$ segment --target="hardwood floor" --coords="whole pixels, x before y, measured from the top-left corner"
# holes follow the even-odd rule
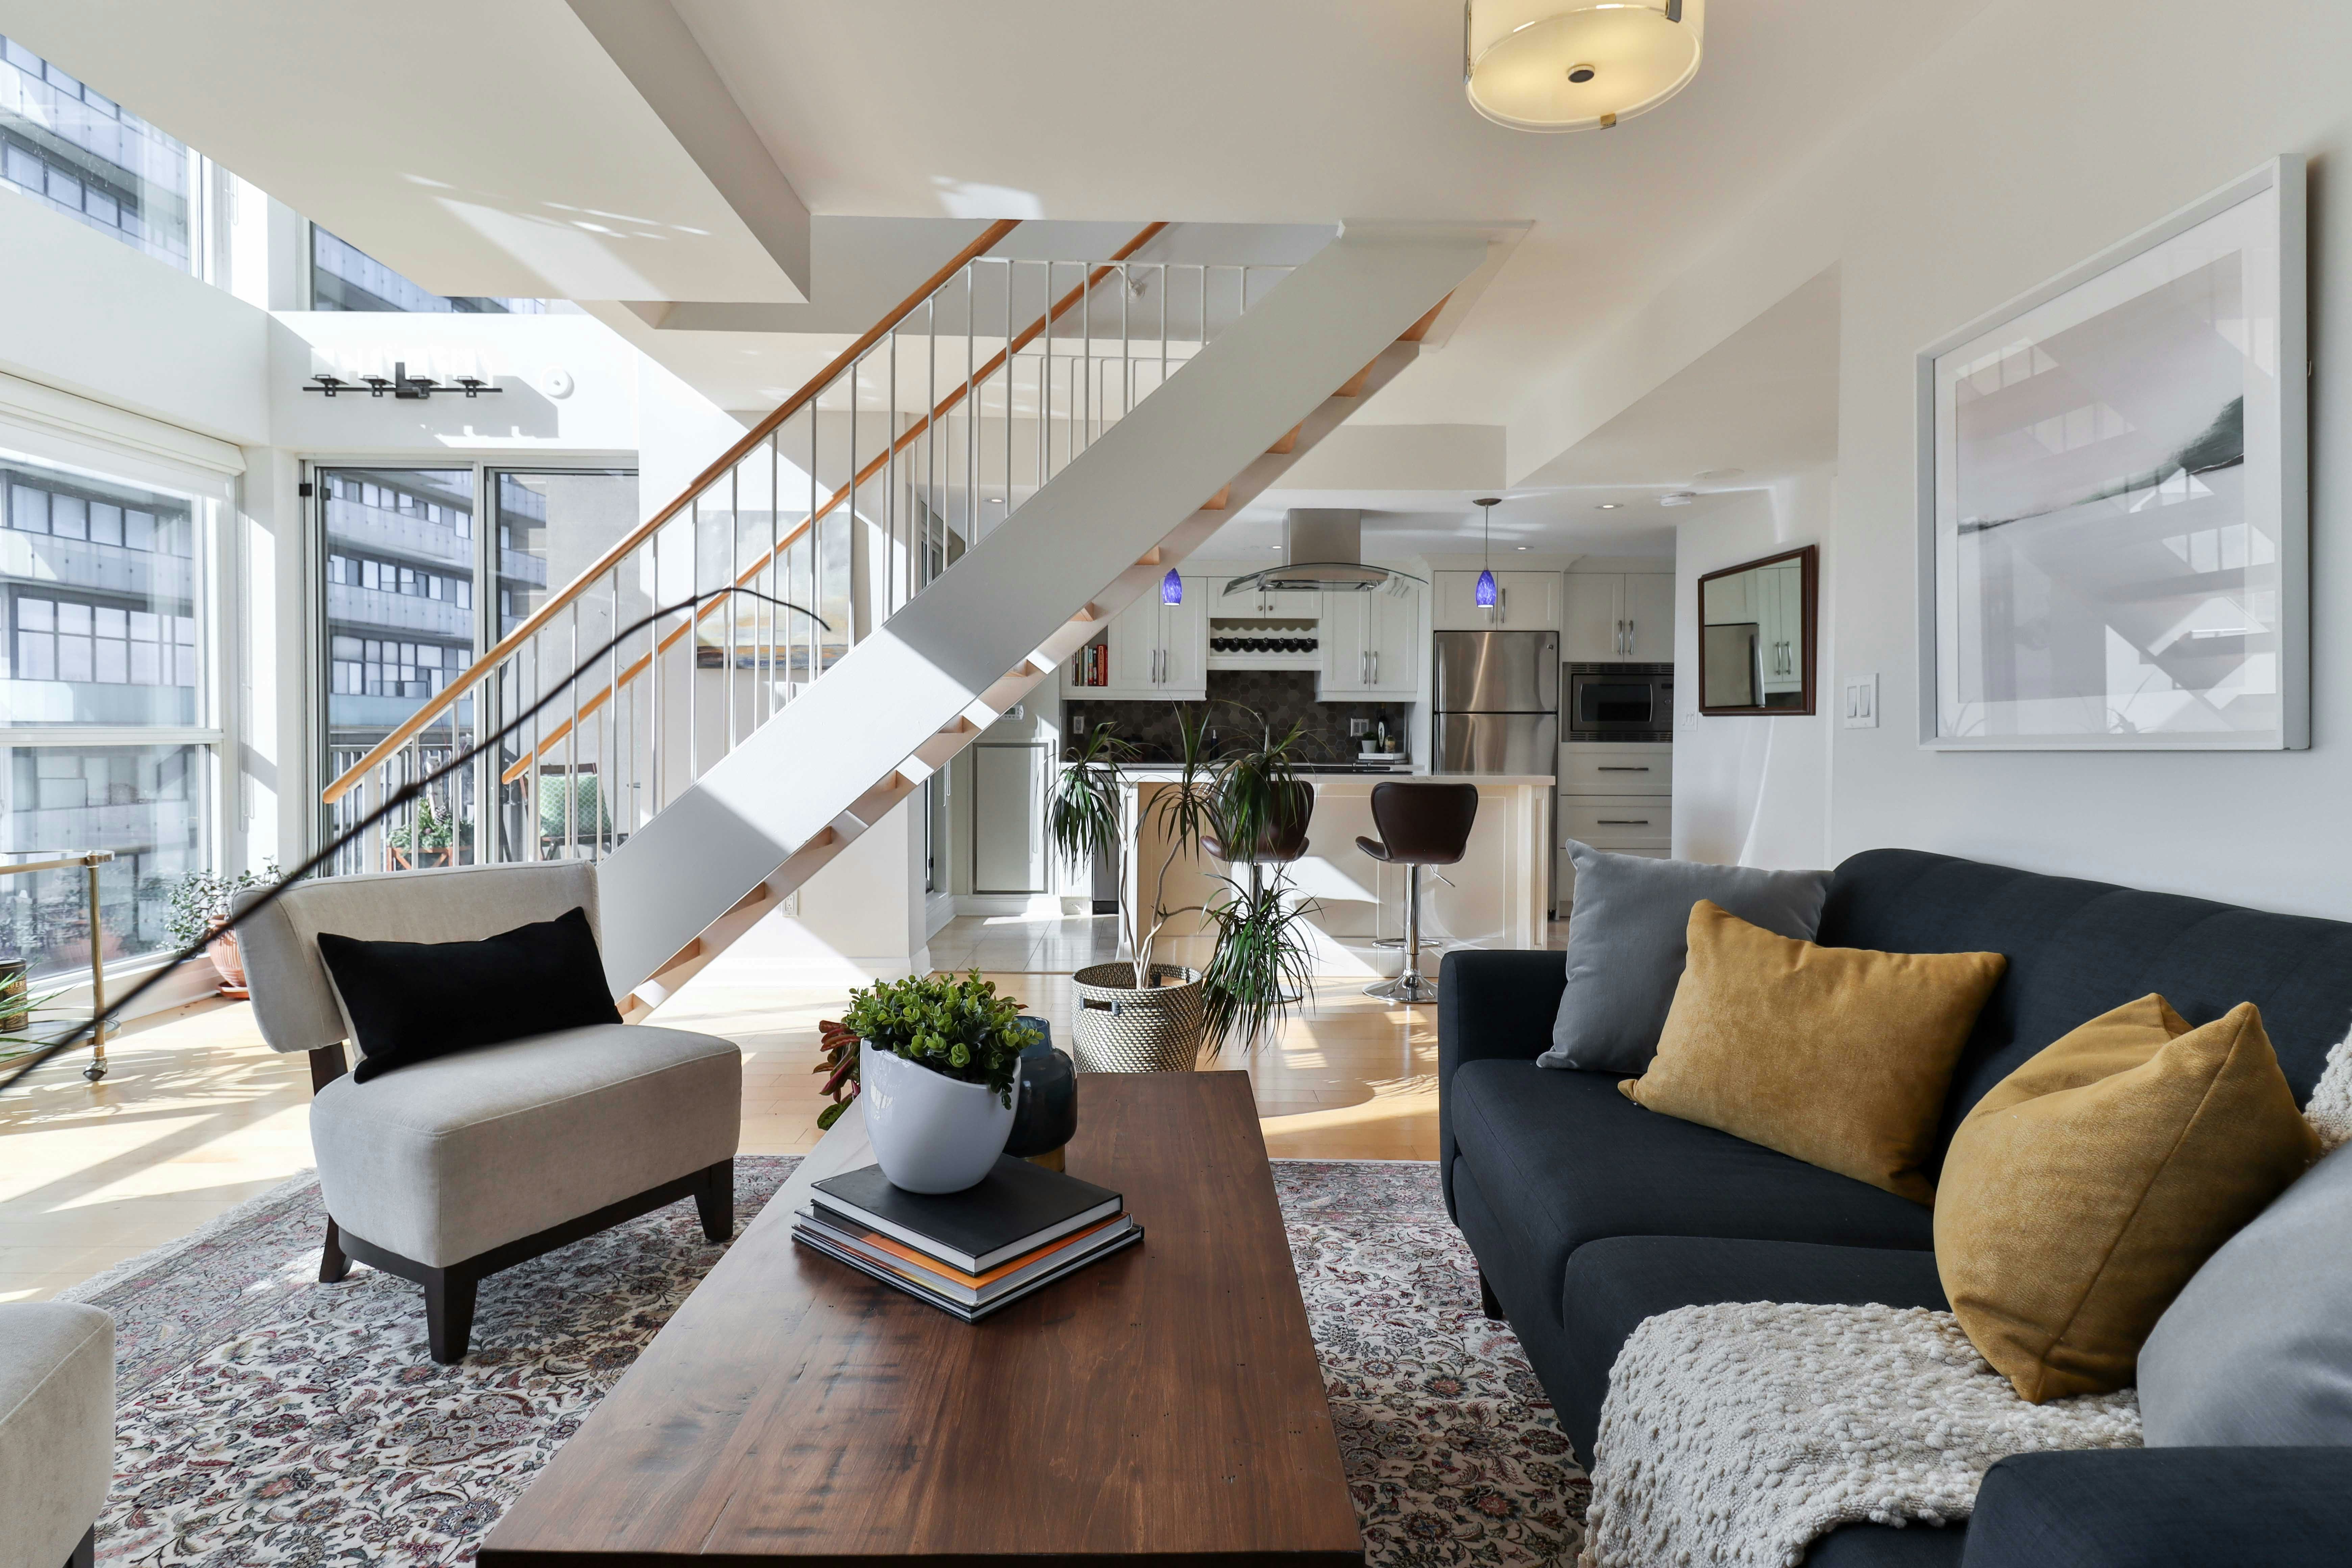
[[[310,1165],[308,1062],[277,1056],[261,1042],[246,1005],[213,1007],[142,1029],[110,1045],[110,1076],[94,1086],[61,1060],[0,1102],[0,1300],[41,1299],[193,1229]],[[1274,1042],[1224,1060],[1249,1072],[1267,1150],[1276,1158],[1433,1160],[1437,1139],[1435,1006],[1398,1007],[1360,994],[1370,975],[1342,950],[1325,954],[1312,1005],[1295,1013]],[[839,1014],[844,990],[751,984],[689,983],[651,1021],[728,1037],[741,1045],[745,1060],[743,1153],[804,1152],[817,1138],[816,1022]],[[931,961],[940,970],[977,967],[1054,1026],[1057,1042],[1067,1045],[1075,996],[1067,975],[1077,967],[1114,957],[1115,935],[1108,920],[958,919],[932,939]]]

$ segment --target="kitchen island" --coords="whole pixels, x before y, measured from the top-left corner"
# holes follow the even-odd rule
[[[1407,868],[1378,862],[1357,847],[1358,837],[1379,839],[1370,806],[1372,789],[1391,777],[1409,783],[1469,783],[1481,792],[1478,814],[1460,864],[1423,870],[1423,940],[1453,946],[1538,948],[1545,945],[1551,899],[1551,841],[1555,781],[1550,775],[1302,773],[1316,794],[1306,857],[1283,868],[1300,900],[1311,901],[1307,918],[1330,941],[1318,954],[1318,966],[1353,973],[1393,974],[1400,961],[1394,950],[1374,947],[1376,939],[1402,934]],[[1156,804],[1176,770],[1133,767],[1125,812],[1131,850],[1127,858],[1129,907],[1150,909],[1158,884],[1160,903],[1175,911],[1162,931],[1171,961],[1198,963],[1204,922],[1197,910],[1218,889],[1220,876],[1245,882],[1248,871],[1202,854],[1171,856]]]

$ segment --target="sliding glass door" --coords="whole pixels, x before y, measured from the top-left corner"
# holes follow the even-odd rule
[[[320,467],[312,470],[320,576],[321,783],[342,777],[459,679],[491,644],[521,629],[547,600],[637,523],[635,471],[617,468],[525,470],[467,465],[415,468]],[[504,778],[520,753],[513,746],[433,785],[401,818],[343,853],[333,868],[344,874],[598,851],[611,847],[611,813],[596,784],[599,727],[585,722],[577,743],[555,748],[536,800],[525,800],[522,783]],[[613,606],[601,601],[579,629],[585,647],[538,647],[514,687],[499,690],[485,713],[471,696],[433,717],[403,763],[428,774],[475,743],[478,733],[527,710],[541,693],[563,687],[577,660],[605,637]],[[321,832],[331,838],[374,806],[374,794],[355,790],[322,812]],[[501,837],[495,846],[476,841],[485,831]]]

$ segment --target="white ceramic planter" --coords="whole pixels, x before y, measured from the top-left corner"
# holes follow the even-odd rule
[[[1002,1152],[1013,1128],[1018,1097],[1017,1079],[1013,1104],[1002,1104],[985,1085],[952,1079],[861,1040],[860,1095],[865,1128],[883,1173],[896,1186],[916,1193],[942,1194],[964,1190],[982,1180]]]

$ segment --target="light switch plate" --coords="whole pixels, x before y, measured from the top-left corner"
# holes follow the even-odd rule
[[[1878,727],[1878,679],[1875,672],[1868,675],[1846,678],[1843,682],[1843,727],[1861,729]]]

